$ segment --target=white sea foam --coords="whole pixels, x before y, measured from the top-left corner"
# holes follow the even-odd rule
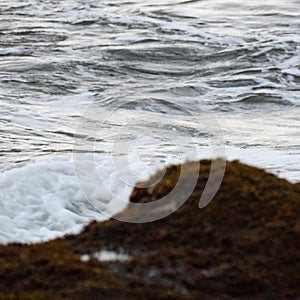
[[[227,147],[226,151],[228,160],[232,160],[237,159],[244,163],[261,168],[263,168],[281,178],[287,179],[291,182],[300,182],[300,154],[299,150],[292,150],[284,152],[282,151],[266,149],[267,148],[257,148],[245,149],[241,148]]]
[[[105,262],[126,261],[130,259],[130,256],[125,254],[119,253],[113,251],[101,250],[103,251],[96,252],[91,255],[87,254],[85,254],[80,257],[81,261],[86,262],[88,262],[90,259],[95,258],[100,261]]]
[[[11,164],[7,167],[3,166],[0,175],[0,244],[14,241],[21,242],[34,242],[46,240],[72,232],[77,232],[87,223],[93,219],[102,220],[112,215],[125,207],[135,181],[132,177],[130,181],[126,181],[126,175],[121,163],[116,166],[111,157],[96,157],[89,155],[76,156],[77,164],[81,166],[81,171],[85,176],[77,177],[71,157],[49,157],[20,164]],[[146,179],[149,175],[141,163],[135,162],[130,166],[139,179]],[[96,173],[90,172],[89,166],[92,162],[95,166]]]

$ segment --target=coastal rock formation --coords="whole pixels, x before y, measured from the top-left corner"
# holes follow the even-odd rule
[[[189,173],[199,169],[198,180],[194,191],[183,205],[169,216],[153,222],[136,224],[123,222],[113,219],[101,223],[94,222],[89,225],[78,235],[72,235],[46,243],[30,245],[12,244],[0,247],[0,299],[76,299],[227,299],[299,299],[300,295],[300,238],[300,185],[290,183],[262,170],[242,164],[236,161],[227,163],[224,179],[215,197],[206,207],[199,209],[198,204],[210,172],[211,161],[187,162],[183,182],[189,179]],[[143,189],[139,183],[132,193],[130,202],[145,203],[157,200],[171,191],[177,183],[182,166],[170,166],[165,172],[163,178],[156,185]]]

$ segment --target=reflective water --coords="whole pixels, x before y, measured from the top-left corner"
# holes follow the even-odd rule
[[[148,176],[159,165],[183,156],[188,157],[197,151],[200,157],[221,156],[236,158],[268,169],[292,181],[300,180],[300,2],[295,0],[238,1],[234,0],[168,1],[164,0],[126,1],[65,0],[59,1],[26,0],[22,1],[3,0],[0,4],[0,169],[3,177],[12,176],[9,181],[19,180],[16,176],[31,178],[30,167],[36,159],[41,157],[54,166],[50,181],[70,171],[69,163],[57,165],[56,155],[68,160],[71,153],[96,153],[100,157],[128,157],[129,165],[138,161],[146,168]],[[1,181],[2,201],[8,202],[8,185]],[[23,184],[23,195],[29,199],[31,194],[24,186],[31,186],[31,182]],[[45,172],[38,165],[37,170],[45,177]],[[15,196],[14,202],[19,203],[20,196]],[[20,191],[21,187],[17,185],[13,189]],[[17,169],[16,173],[4,173]]]

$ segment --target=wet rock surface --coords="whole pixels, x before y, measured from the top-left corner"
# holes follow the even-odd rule
[[[210,161],[187,163],[183,177],[183,194],[184,183],[189,181],[189,175],[200,168],[198,179],[194,192],[182,206],[167,217],[153,222],[136,224],[121,222],[114,219],[99,223],[93,222],[78,235],[73,235],[46,243],[30,245],[12,244],[0,247],[0,299],[43,299],[47,297],[55,299],[299,299],[300,295],[300,219],[300,185],[290,183],[260,169],[244,165],[236,161],[227,163],[224,179],[215,197],[206,207],[199,209],[198,204],[209,175],[211,165]],[[154,201],[169,193],[177,183],[182,166],[170,166],[159,183],[148,188],[139,188],[139,183],[131,195],[131,202],[144,203]],[[104,250],[116,253],[115,258],[102,261],[94,254]],[[122,254],[123,259],[118,259],[118,254]]]

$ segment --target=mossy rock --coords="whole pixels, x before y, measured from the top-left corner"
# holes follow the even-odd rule
[[[114,219],[99,223],[93,222],[78,235],[73,235],[46,243],[31,245],[12,244],[0,247],[0,299],[41,299],[47,297],[55,299],[227,299],[300,299],[300,282],[299,278],[300,266],[300,224],[299,220],[300,184],[292,184],[260,169],[244,165],[236,161],[228,163],[223,181],[214,199],[204,209],[199,209],[198,203],[208,178],[212,161],[206,161],[187,163],[185,170],[200,170],[195,190],[183,205],[170,215],[154,222],[136,224],[120,222]],[[148,188],[142,188],[144,183],[139,184],[132,193],[130,201],[137,203],[152,202],[169,193],[177,182],[183,166],[170,166],[164,173],[163,178],[156,184]],[[130,260],[101,263],[96,258],[81,262],[80,255],[93,253],[104,249],[124,252],[130,256]],[[189,180],[189,173],[184,175],[184,180]]]

